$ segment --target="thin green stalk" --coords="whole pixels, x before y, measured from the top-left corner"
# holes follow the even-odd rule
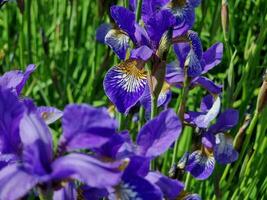
[[[141,12],[142,4],[142,0],[138,0],[137,6],[136,19],[137,24],[138,23],[141,17]]]

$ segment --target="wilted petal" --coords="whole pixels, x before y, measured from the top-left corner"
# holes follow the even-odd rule
[[[215,160],[213,156],[212,155],[208,155],[204,152],[198,151],[196,151],[191,154],[190,155],[187,163],[186,170],[187,171],[191,173],[196,179],[203,180],[208,178],[212,173],[214,169],[215,164]]]
[[[73,104],[67,106],[64,111],[63,118],[63,134],[60,140],[60,146],[69,150],[85,148],[95,148],[99,147],[108,142],[115,132],[117,126],[117,122],[109,116],[108,111],[104,108],[95,108],[85,104],[79,105]]]
[[[140,155],[143,155],[149,157],[154,157],[159,155],[165,152],[178,138],[181,132],[181,123],[179,119],[174,111],[170,109],[168,109],[152,120],[145,124],[141,130],[140,131],[138,135],[136,143],[138,144],[137,150]]]
[[[146,83],[147,85],[146,74],[144,68],[140,67],[140,63],[136,60],[128,60],[116,66],[111,68],[106,75],[104,82],[104,87],[106,94],[109,98],[116,106],[119,112],[125,113],[133,106],[135,105],[143,93],[145,89]]]
[[[105,42],[105,38],[108,32],[112,29],[112,25],[107,23],[104,23],[102,24],[97,28],[96,33],[96,40],[99,42],[104,44]]]
[[[172,27],[175,22],[175,20],[173,16],[170,12],[166,10],[162,10],[149,19],[145,26],[148,34],[151,40],[153,48],[156,49],[157,49],[160,41],[164,33],[171,27]]]
[[[52,160],[53,152],[53,147],[52,136],[47,125],[45,123],[41,118],[37,112],[33,103],[28,101],[27,110],[24,114],[23,118],[21,119],[20,126],[20,134],[21,140],[23,144],[23,154],[24,164],[27,169],[31,171],[40,175],[46,175],[50,170],[50,164]]]
[[[119,182],[121,177],[121,173],[118,169],[121,163],[105,163],[98,160],[97,159],[84,154],[73,153],[59,158],[52,163],[53,175],[54,180],[61,180],[67,178],[73,178],[78,180],[86,184],[91,187],[103,188],[115,185]]]
[[[37,111],[44,120],[48,125],[55,122],[57,120],[61,118],[63,114],[62,111],[58,110],[57,108],[51,107],[42,106],[37,108]]]
[[[234,127],[238,122],[239,115],[237,110],[232,109],[228,109],[220,115],[215,124],[210,127],[209,132],[214,133],[225,132]]]
[[[110,9],[110,13],[112,17],[120,29],[127,33],[134,42],[135,42],[135,36],[134,38],[135,28],[135,14],[131,11],[126,8],[119,6],[112,6]]]
[[[67,184],[64,188],[63,188],[59,190],[54,192],[53,197],[54,200],[76,200],[77,198],[77,193],[75,188],[75,184],[72,182],[68,183]]]
[[[23,115],[24,110],[25,110],[23,105],[19,100],[17,96],[12,92],[10,90],[4,89],[0,87],[0,114],[1,112],[0,119],[0,154],[18,154],[20,151],[21,146],[21,142],[19,134],[19,124],[21,119]]]
[[[177,180],[175,180],[171,179],[157,172],[150,172],[146,177],[146,179],[150,181],[152,183],[158,186],[161,190],[164,195],[165,198],[168,199],[172,200],[176,199],[183,189],[185,185]]]
[[[16,165],[10,165],[8,166],[7,166],[1,170],[0,171],[0,186],[1,184],[0,191],[0,199],[7,200],[11,200],[18,199],[22,197],[27,194],[27,192],[33,188],[38,182],[38,178],[35,177],[30,174],[27,173],[21,169],[21,168]]]
[[[198,116],[194,119],[194,123],[200,128],[206,128],[210,125],[211,121],[215,119],[219,113],[220,109],[221,103],[220,97],[217,97],[212,106],[208,112],[204,114]]]
[[[129,47],[129,37],[127,34],[120,30],[115,29],[111,29],[106,35],[105,38],[105,42],[118,56],[121,60],[125,60],[126,55],[128,47]]]
[[[212,46],[206,51],[203,53],[203,57],[202,58],[204,61],[205,65],[203,70],[202,73],[203,74],[207,72],[214,67],[220,63],[222,59],[223,55],[223,44],[221,43],[217,43]]]
[[[149,199],[158,200],[162,200],[162,194],[159,188],[151,183],[149,181],[142,177],[132,174],[128,173],[123,175],[122,181],[116,188],[115,192],[109,195],[109,199],[111,200],[115,200],[119,199],[124,200],[145,200]]]
[[[226,135],[222,133],[218,133],[220,134],[216,134],[216,141],[215,139],[216,144],[214,148],[214,155],[217,162],[221,164],[226,164],[231,163],[237,160],[238,156],[238,152],[234,149],[233,145],[233,141],[231,137]]]
[[[195,80],[194,80],[192,84],[193,84],[193,85],[197,83],[198,84],[207,90],[211,93],[215,94],[219,94],[222,93],[222,87],[223,89],[222,85],[218,85],[214,83],[214,82],[207,78],[202,76],[199,77]]]
[[[136,49],[133,49],[131,52],[131,54],[130,58],[135,59],[139,59],[145,61],[149,60],[151,57],[153,53],[153,52],[148,46],[144,45],[145,46],[142,46]]]

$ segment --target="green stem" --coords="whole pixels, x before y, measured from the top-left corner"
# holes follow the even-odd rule
[[[45,189],[47,190],[40,189],[39,192],[39,196],[40,200],[53,200],[53,190],[51,189]]]
[[[136,19],[137,24],[138,23],[141,17],[141,12],[142,4],[142,0],[138,0],[137,6]]]

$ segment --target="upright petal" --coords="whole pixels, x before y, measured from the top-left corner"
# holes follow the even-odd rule
[[[117,55],[121,60],[125,60],[128,47],[129,47],[129,36],[124,32],[120,30],[114,29],[112,29],[106,34],[105,38],[105,42]]]
[[[215,124],[210,127],[209,132],[216,134],[216,133],[225,132],[229,130],[235,126],[238,122],[239,115],[237,110],[232,109],[228,109],[220,115]]]
[[[179,119],[174,111],[170,109],[168,109],[160,114],[160,115],[147,123],[146,123],[140,131],[138,135],[136,143],[137,143],[137,150],[140,155],[143,155],[147,157],[154,157],[159,155],[163,153],[177,140],[180,135],[181,131],[181,123]]]
[[[203,58],[205,65],[203,70],[202,73],[203,74],[207,72],[214,67],[220,63],[222,59],[223,55],[223,44],[221,43],[217,43],[212,46],[206,51],[203,54]]]
[[[121,172],[118,170],[121,163],[115,162],[117,163],[105,163],[98,160],[85,154],[73,153],[59,158],[52,163],[53,175],[54,180],[62,180],[68,178],[73,178],[78,180],[86,184],[91,187],[104,188],[116,185],[120,180],[121,176]]]
[[[72,182],[68,183],[67,183],[65,187],[59,190],[54,192],[53,197],[54,200],[77,200],[77,194],[75,186],[76,185]]]
[[[231,137],[226,135],[222,133],[216,134],[216,138],[215,142],[216,144],[214,148],[214,155],[217,162],[221,164],[226,164],[231,163],[237,160],[238,156],[238,152],[234,149],[233,145],[233,141]]]
[[[150,181],[152,183],[157,185],[161,190],[164,195],[165,198],[168,199],[172,200],[176,199],[184,188],[184,184],[177,180],[174,180],[167,177],[157,172],[150,172],[146,177],[146,179]]]
[[[37,108],[37,111],[46,123],[46,124],[50,125],[49,124],[53,123],[62,117],[63,113],[59,109],[52,107],[51,107],[42,106]]]
[[[107,23],[104,23],[102,24],[97,28],[96,33],[96,40],[99,42],[104,44],[105,42],[105,38],[108,32],[112,29],[112,25]]]
[[[134,38],[135,28],[135,14],[131,11],[126,8],[119,6],[112,6],[110,9],[110,13],[112,17],[120,29],[127,33],[134,42],[135,42],[135,36]]]
[[[131,51],[131,55],[130,58],[135,59],[139,59],[145,61],[149,60],[151,57],[153,53],[153,52],[148,46],[144,45],[136,49],[134,49]]]
[[[99,147],[108,142],[115,132],[117,127],[117,122],[109,116],[108,111],[104,108],[95,108],[85,104],[79,105],[73,104],[67,106],[64,110],[63,118],[62,122],[63,126],[63,134],[60,139],[60,147],[69,150],[85,148],[95,148]]]
[[[1,112],[0,119],[0,154],[19,154],[21,149],[21,142],[19,134],[19,124],[25,110],[23,105],[19,100],[17,96],[14,93],[7,89],[4,89],[0,87],[0,114]]]
[[[29,78],[31,74],[35,71],[36,67],[34,64],[31,64],[27,66],[26,70],[23,75],[23,79],[22,80],[16,88],[17,90],[18,95],[20,94],[23,88],[26,83],[26,82]]]
[[[213,156],[211,155],[206,154],[205,152],[200,151],[196,151],[191,154],[190,154],[185,170],[190,172],[196,179],[203,180],[208,178],[212,173],[214,169],[215,164],[215,160]]]
[[[7,200],[13,200],[22,198],[29,191],[38,183],[38,178],[35,177],[22,170],[19,166],[15,165],[11,165],[7,166],[1,170],[0,171],[0,186],[1,184],[0,191],[0,199]]]
[[[111,68],[106,75],[104,82],[104,89],[106,94],[109,98],[116,106],[119,112],[125,113],[133,106],[135,105],[143,93],[145,89],[146,83],[147,85],[146,74],[145,69],[141,66],[139,61],[130,59],[122,63],[117,66]]]
[[[53,147],[52,136],[50,132],[48,127],[38,114],[32,102],[28,101],[27,110],[24,114],[21,120],[20,125],[20,134],[21,140],[23,144],[23,155],[24,163],[25,167],[33,173],[36,173],[40,175],[44,175],[50,172],[50,164],[52,160],[53,152]]]

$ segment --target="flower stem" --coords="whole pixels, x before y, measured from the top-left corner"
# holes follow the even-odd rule
[[[141,12],[142,4],[142,0],[138,0],[137,6],[136,10],[137,8],[136,15],[136,22],[138,23],[141,17]]]
[[[53,200],[53,190],[51,189],[39,189],[39,196],[40,200]]]

